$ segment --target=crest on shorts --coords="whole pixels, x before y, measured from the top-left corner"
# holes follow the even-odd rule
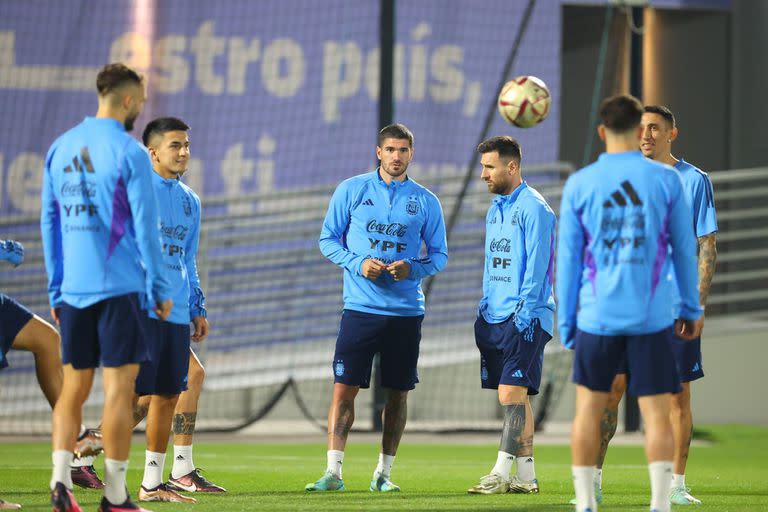
[[[419,204],[415,195],[411,195],[408,200],[406,204],[406,212],[411,215],[416,215],[419,211]]]
[[[191,204],[189,197],[185,195],[182,202],[183,204],[183,210],[186,216],[191,216],[192,211]]]
[[[483,366],[481,368],[481,374],[480,376],[482,381],[487,381],[489,376],[488,372],[487,367]]]
[[[344,361],[337,361],[334,366],[334,372],[337,377],[340,377],[344,374],[345,370],[345,366],[343,362]]]

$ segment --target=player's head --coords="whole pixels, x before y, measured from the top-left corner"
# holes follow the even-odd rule
[[[408,166],[413,156],[413,134],[407,127],[401,124],[392,124],[381,129],[378,136],[378,145],[376,149],[377,158],[381,161],[381,167],[382,171],[394,179],[398,179],[405,174]]]
[[[600,105],[599,114],[601,119],[601,123],[598,127],[598,132],[602,140],[606,140],[606,136],[617,138],[640,138],[640,124],[643,111],[642,103],[633,96],[624,94],[610,97],[605,99]]]
[[[645,107],[641,122],[642,130],[642,135],[640,149],[645,156],[652,159],[659,160],[670,154],[672,142],[677,138],[678,132],[674,115],[668,107],[659,105],[650,105]]]
[[[114,63],[104,66],[98,73],[96,83],[99,99],[100,107],[104,106],[122,118],[126,131],[132,131],[135,120],[141,112],[145,99],[145,91],[143,77],[135,71],[122,63]]]
[[[521,182],[520,167],[522,154],[520,145],[517,140],[509,136],[497,136],[486,140],[478,145],[477,152],[481,154],[481,163],[482,169],[481,178],[486,182],[489,192],[496,194],[506,195],[512,192]]]
[[[153,120],[146,126],[142,136],[142,140],[149,151],[152,163],[156,172],[166,178],[178,178],[186,171],[190,157],[189,126],[183,121],[174,117],[162,117]]]

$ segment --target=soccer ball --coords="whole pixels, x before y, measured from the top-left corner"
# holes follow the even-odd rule
[[[504,121],[521,128],[528,128],[536,125],[544,120],[548,115],[551,104],[551,95],[545,83],[539,78],[532,76],[520,76],[504,84],[498,97],[498,109]]]

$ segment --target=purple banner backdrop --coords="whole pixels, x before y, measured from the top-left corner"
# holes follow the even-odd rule
[[[193,157],[188,180],[203,196],[235,195],[331,183],[372,167],[377,129],[379,1],[241,0],[202,2],[133,0],[49,2],[4,0],[0,10],[0,216],[38,214],[42,163],[47,149],[56,136],[96,111],[95,74],[104,63],[121,60],[132,64],[150,78],[146,109],[136,124],[136,137],[153,116],[174,115],[190,123]],[[489,105],[494,101],[501,70],[520,26],[525,1],[424,0],[397,3],[396,64],[396,120],[407,124],[417,136],[413,176],[436,175],[466,166]],[[522,140],[525,163],[551,162],[557,160],[561,0],[539,0],[510,77],[530,73],[547,82],[555,100],[548,120],[532,130],[508,128],[497,115],[490,134],[510,133]]]

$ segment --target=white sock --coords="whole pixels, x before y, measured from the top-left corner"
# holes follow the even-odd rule
[[[673,472],[672,478],[672,482],[671,484],[673,488],[685,488],[685,475],[683,474],[674,474]]]
[[[327,471],[329,471],[338,478],[341,479],[342,477],[342,467],[344,456],[344,452],[337,450],[327,450]]]
[[[106,458],[105,461],[105,482],[104,495],[109,502],[114,505],[119,505],[124,503],[128,498],[126,483],[126,477],[128,460],[122,461]]]
[[[379,475],[389,478],[391,474],[391,469],[394,462],[395,456],[393,455],[387,455],[380,452],[377,466],[374,472],[374,478],[378,478]]]
[[[192,472],[195,468],[192,455],[193,449],[192,445],[187,446],[179,445],[174,445],[174,456],[172,470],[172,478],[179,478]]]
[[[572,466],[572,472],[575,494],[577,502],[576,507],[576,512],[583,512],[589,510],[596,512],[597,508],[596,499],[594,492],[594,474],[596,470],[596,466]]]
[[[165,458],[165,453],[154,452],[146,450],[145,453],[145,464],[142,485],[145,489],[150,490],[155,488],[161,484]]]
[[[53,469],[50,484],[51,491],[55,488],[56,483],[60,482],[64,484],[68,489],[72,489],[73,485],[71,477],[71,470],[70,466],[73,459],[73,453],[66,450],[54,450],[52,454]]]
[[[528,482],[532,481],[536,479],[535,473],[534,460],[532,456],[529,457],[523,456],[521,457],[517,457],[516,460],[517,468],[516,475],[520,480]]]
[[[670,512],[670,507],[669,495],[672,481],[671,477],[672,473],[672,461],[658,461],[652,462],[648,465],[651,484],[651,510],[659,512]]]
[[[96,457],[90,456],[86,457],[74,458],[71,464],[71,468],[75,468],[93,466],[93,463]]]
[[[597,484],[598,488],[602,489],[602,480],[603,472],[602,468],[598,468],[597,470],[596,468],[595,479],[595,483]]]
[[[515,456],[506,452],[498,451],[497,460],[491,472],[492,474],[496,474],[500,476],[505,480],[509,480],[512,465],[515,459]]]

